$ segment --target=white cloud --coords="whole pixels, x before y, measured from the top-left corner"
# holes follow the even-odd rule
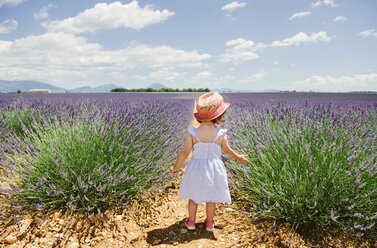
[[[251,40],[247,40],[240,38],[233,40],[228,41],[224,44],[228,47],[224,53],[219,56],[219,61],[225,63],[232,62],[236,64],[241,62],[258,59],[259,55],[256,53],[268,47],[286,47],[294,45],[298,46],[302,43],[315,43],[321,41],[329,41],[333,38],[327,36],[327,33],[323,31],[317,33],[313,33],[309,36],[302,32],[297,33],[296,35],[279,41],[278,40],[271,43],[272,44],[256,43]]]
[[[169,68],[163,68],[160,70],[151,72],[151,73],[148,74],[149,78],[156,80],[173,81],[177,78],[183,75],[184,74],[175,71],[171,71],[171,69]]]
[[[327,36],[327,32],[322,31],[317,33],[313,33],[309,36],[302,32],[300,32],[294,36],[287,38],[286,38],[281,41],[276,41],[272,42],[270,46],[273,47],[285,47],[293,45],[299,46],[302,43],[311,43],[321,41],[329,41],[333,38]]]
[[[249,51],[247,51],[235,52],[231,50],[227,50],[226,53],[222,54],[220,57],[220,61],[224,63],[226,63],[232,61],[235,63],[240,62],[251,60],[254,60],[259,58],[259,55],[253,52]]]
[[[85,38],[60,32],[61,33],[48,33],[38,36],[32,35],[12,41],[0,41],[0,78],[9,79],[18,79],[49,80],[51,83],[71,85],[75,82],[89,78],[93,81],[107,79],[111,72],[117,71],[121,73],[134,68],[162,68],[171,66],[180,67],[204,67],[203,61],[211,57],[209,54],[199,54],[196,50],[190,51],[186,51],[163,45],[159,46],[150,46],[142,44],[137,44],[116,50],[106,50],[100,44],[88,42]],[[155,77],[160,74],[155,73],[151,75]]]
[[[344,22],[348,19],[347,18],[342,16],[339,16],[335,18],[331,21],[336,22]]]
[[[3,5],[8,4],[14,6],[15,6],[27,0],[0,0],[0,9]]]
[[[229,4],[224,5],[222,8],[222,10],[227,11],[232,11],[238,8],[241,8],[246,6],[246,3],[245,2],[241,2],[235,1]]]
[[[338,5],[336,4],[335,4],[334,0],[322,0],[318,1],[314,3],[310,4],[314,7],[318,7],[322,5],[327,5],[332,7],[336,7]]]
[[[204,72],[200,72],[196,74],[195,79],[202,79],[209,78],[213,77],[213,74],[212,73],[207,71],[202,71]]]
[[[125,80],[127,78],[125,74],[124,76],[124,73],[117,71],[112,72],[110,73],[113,78],[117,80]]]
[[[375,29],[368,29],[370,30],[365,30],[360,32],[359,35],[364,37],[368,37],[371,36],[377,38],[377,33]]]
[[[49,5],[45,6],[36,13],[33,13],[33,15],[36,20],[47,19],[49,17],[48,10],[52,9],[50,8],[56,7],[56,6],[52,4],[47,4]]]
[[[106,3],[98,3],[93,7],[95,8],[87,9],[76,16],[61,20],[50,21],[43,24],[49,32],[59,32],[61,31],[69,33],[74,33],[93,32],[100,29],[114,29],[122,27],[127,28],[131,28],[136,30],[140,30],[150,25],[163,22],[176,13],[165,9],[161,11],[159,10],[155,10],[150,6],[140,7],[137,1],[133,1],[128,4],[123,4],[119,1],[108,4]]]
[[[260,44],[256,45],[254,41],[250,40],[246,40],[242,38],[238,38],[240,39],[231,40],[226,42],[226,46],[231,48],[226,49],[225,53],[221,55],[220,56],[220,61],[224,63],[226,63],[232,61],[235,63],[251,60],[258,59],[259,55],[254,52],[260,48]]]
[[[238,83],[243,83],[254,82],[260,80],[264,78],[266,74],[265,72],[258,72],[260,73],[256,73],[239,80],[238,79]]]
[[[290,16],[289,20],[292,20],[299,17],[303,17],[311,15],[311,12],[309,11],[304,11],[302,12],[295,13],[291,16]]]
[[[372,73],[368,74],[359,74],[351,76],[343,76],[339,77],[327,76],[322,76],[314,75],[302,81],[296,81],[293,85],[296,89],[303,90],[328,91],[339,91],[340,88],[342,92],[343,91],[347,91],[370,90],[377,90],[377,73]]]
[[[132,77],[135,79],[141,81],[148,80],[148,76],[143,76],[145,75],[141,76],[143,75],[136,75]]]
[[[252,78],[256,80],[260,80],[264,78],[266,74],[265,72],[262,72],[258,73],[251,75],[251,79]]]
[[[235,77],[230,75],[226,75],[222,77],[221,76],[220,80],[226,80],[224,81],[229,80],[233,80],[234,78]]]
[[[10,19],[11,20],[6,20],[1,23],[0,24],[0,34],[7,34],[16,29],[18,25],[18,22],[16,20]]]

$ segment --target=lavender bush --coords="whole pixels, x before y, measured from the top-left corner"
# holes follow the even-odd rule
[[[228,164],[233,185],[240,191],[240,197],[249,202],[252,209],[251,214],[261,216],[266,215],[274,218],[287,220],[293,223],[298,229],[307,229],[316,226],[326,227],[337,226],[348,230],[352,230],[355,235],[362,235],[366,234],[377,238],[377,182],[376,178],[377,170],[377,108],[370,104],[303,103],[285,103],[273,102],[256,104],[251,101],[238,101],[233,104],[233,110],[229,114],[228,127],[232,130],[230,139],[236,150],[242,151],[249,155],[250,163],[243,166],[233,162]]]
[[[12,204],[19,208],[28,207],[38,210],[67,207],[74,211],[87,212],[90,218],[95,213],[101,213],[113,205],[126,205],[132,200],[136,193],[146,190],[164,188],[169,181],[168,169],[174,159],[184,137],[188,120],[192,108],[191,101],[183,100],[174,100],[169,101],[160,99],[126,100],[99,100],[78,101],[76,105],[56,102],[56,109],[64,110],[65,114],[49,115],[54,120],[44,126],[32,122],[30,128],[25,126],[23,138],[18,137],[18,133],[8,134],[8,143],[1,145],[0,153],[2,165],[7,171],[12,180],[17,179],[11,186],[13,190],[3,190],[3,194],[11,197]],[[49,108],[50,102],[40,104],[39,108]]]

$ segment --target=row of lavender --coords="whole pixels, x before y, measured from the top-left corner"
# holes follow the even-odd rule
[[[249,203],[248,215],[259,216],[268,216],[278,219],[288,220],[301,230],[318,226],[325,227],[335,226],[351,232],[354,235],[366,235],[376,238],[377,234],[377,101],[334,100],[306,99],[299,100],[289,99],[269,101],[261,99],[250,100],[241,95],[238,100],[233,101],[233,109],[229,111],[227,126],[231,130],[229,138],[236,150],[249,155],[250,163],[243,166],[231,161],[228,162],[232,184],[240,192],[239,197]]]
[[[11,181],[11,189],[3,189],[0,193],[11,201],[15,209],[36,209],[41,211],[56,208],[68,208],[74,211],[86,212],[90,218],[96,213],[102,214],[108,208],[115,205],[127,205],[137,193],[147,190],[157,190],[166,186],[171,180],[168,170],[175,158],[184,138],[186,126],[191,116],[192,99],[154,99],[147,95],[130,98],[113,98],[108,96],[93,95],[85,99],[76,95],[54,98],[36,97],[29,98],[5,97],[0,98],[1,119],[0,124],[1,139],[0,148],[0,173]]]
[[[96,212],[101,212],[113,205],[128,204],[138,191],[163,188],[170,180],[167,169],[177,156],[190,119],[194,94],[140,94],[54,94],[43,96],[33,95],[25,99],[14,97],[0,97],[0,169],[2,173],[18,183],[11,184],[13,190],[6,190],[1,193],[7,197],[12,194],[12,201],[17,200],[16,209],[31,207],[39,210],[63,207],[86,212],[91,217]],[[301,228],[310,228],[314,226],[338,226],[359,235],[377,236],[375,222],[377,218],[377,176],[377,100],[369,99],[377,96],[354,94],[352,100],[331,100],[331,98],[350,98],[350,95],[286,94],[224,94],[224,98],[232,103],[226,124],[233,147],[237,150],[248,154],[251,162],[244,166],[228,161],[228,166],[233,186],[238,189],[245,201],[250,203],[250,215],[265,215],[290,221]]]

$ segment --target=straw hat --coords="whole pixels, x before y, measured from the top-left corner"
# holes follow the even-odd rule
[[[217,92],[212,92],[201,95],[199,98],[196,107],[196,111],[194,112],[194,116],[197,120],[202,121],[209,121],[214,119],[218,117],[225,112],[228,107],[231,104],[223,101],[223,97]]]

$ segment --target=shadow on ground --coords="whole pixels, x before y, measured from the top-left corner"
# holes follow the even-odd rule
[[[160,228],[152,230],[147,233],[147,243],[152,245],[167,244],[171,244],[186,243],[190,242],[194,240],[204,239],[217,240],[213,232],[206,231],[204,222],[200,223],[196,223],[196,229],[192,231],[187,230],[184,223],[185,222],[185,218],[179,221],[174,224],[164,228]],[[223,228],[219,226],[214,226],[219,229]]]

